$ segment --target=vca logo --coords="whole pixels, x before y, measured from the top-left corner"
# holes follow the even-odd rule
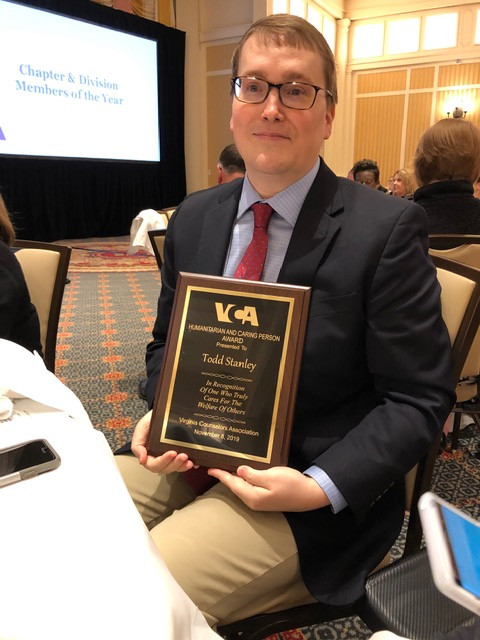
[[[259,325],[255,307],[245,306],[242,308],[232,304],[223,305],[222,303],[216,301],[215,305],[218,322],[232,323],[234,319],[241,321],[242,325],[248,323],[255,327]]]

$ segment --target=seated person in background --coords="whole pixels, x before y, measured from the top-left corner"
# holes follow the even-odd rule
[[[414,176],[412,171],[405,169],[398,169],[393,176],[393,195],[399,197],[410,199],[413,199],[413,193],[416,187],[415,182]]]
[[[245,173],[245,164],[240,154],[239,153],[235,144],[230,144],[225,147],[220,154],[217,166],[217,184],[229,182],[237,178],[243,178]]]
[[[393,175],[389,177],[388,181],[388,185],[387,192],[389,195],[393,195],[393,185],[394,177]]]
[[[353,170],[353,175],[355,181],[368,187],[386,193],[388,190],[381,186],[379,178],[380,174],[378,166],[375,161],[368,159],[364,159],[355,163]]]
[[[475,181],[474,186],[474,197],[480,199],[480,177]]]
[[[462,119],[446,118],[439,121],[427,129],[420,139],[414,157],[414,170],[419,187],[414,194],[414,201],[426,209],[429,230],[429,234],[441,234],[447,233],[480,235],[480,200],[474,197],[474,189],[473,184],[480,174],[480,129],[468,120]]]
[[[10,340],[22,346],[31,351],[36,351],[42,356],[39,320],[35,307],[31,302],[26,282],[20,265],[10,247],[15,239],[15,232],[3,199],[0,194],[0,338]]]
[[[409,200],[382,197],[332,173],[317,152],[331,134],[337,99],[335,59],[323,36],[302,17],[278,14],[262,18],[248,29],[233,54],[231,87],[232,113],[230,126],[247,168],[245,179],[203,190],[184,199],[172,217],[166,234],[164,270],[152,342],[147,346],[148,402],[152,406],[165,345],[179,271],[231,277],[244,268],[259,234],[265,237],[266,258],[251,279],[312,287],[311,298],[297,397],[288,465],[258,471],[242,463],[234,473],[211,468],[205,476],[214,482],[201,496],[193,488],[192,460],[172,450],[155,458],[146,449],[151,413],[147,413],[135,428],[130,455],[116,455],[118,467],[155,543],[174,577],[213,625],[237,620],[258,613],[318,601],[336,604],[352,602],[363,594],[366,577],[384,557],[402,528],[405,504],[405,475],[432,446],[454,402],[449,339],[441,317],[440,289],[429,254],[425,211]],[[261,214],[270,214],[262,227]]]

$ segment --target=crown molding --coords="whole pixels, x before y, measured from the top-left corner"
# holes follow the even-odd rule
[[[391,57],[386,57],[364,60],[360,62],[351,62],[347,63],[346,68],[347,72],[362,71],[378,71],[384,69],[389,72],[393,67],[406,68],[410,68],[414,65],[423,66],[428,66],[436,64],[458,64],[479,63],[479,58],[480,46],[467,47],[460,52],[459,50],[445,50],[441,53],[437,50],[430,52],[423,51],[421,54],[416,54],[407,57],[407,55]],[[448,89],[448,87],[442,87],[442,89]]]
[[[436,10],[446,8],[465,7],[469,5],[476,5],[478,8],[478,2],[467,2],[459,0],[417,0],[419,1],[408,0],[403,3],[397,3],[393,4],[390,0],[345,0],[345,16],[351,20],[372,19],[386,16],[399,15],[407,13],[415,13],[421,11],[425,11]]]
[[[341,19],[345,17],[345,2],[343,1],[338,2],[335,0],[316,0],[316,4],[327,13],[331,16],[336,19]]]

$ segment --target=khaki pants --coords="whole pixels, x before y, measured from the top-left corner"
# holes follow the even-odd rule
[[[210,625],[223,624],[264,612],[278,610],[315,601],[307,590],[300,576],[297,547],[283,513],[257,512],[250,510],[220,482],[198,498],[180,474],[156,475],[143,468],[133,455],[118,455],[116,460],[131,495],[153,539],[172,575],[205,616]],[[132,559],[136,552],[131,549]]]

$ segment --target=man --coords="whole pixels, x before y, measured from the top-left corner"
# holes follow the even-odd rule
[[[225,182],[229,182],[237,178],[243,178],[245,173],[245,165],[243,160],[237,149],[236,144],[230,144],[225,147],[220,154],[218,163],[217,164],[217,185]]]
[[[380,183],[379,174],[380,176],[378,165],[374,160],[364,159],[355,163],[353,170],[353,176],[355,181],[370,188],[378,190],[387,194],[387,190]]]
[[[335,62],[323,35],[301,18],[277,14],[260,20],[247,31],[233,56],[231,129],[246,166],[246,178],[188,196],[172,216],[165,241],[165,258],[154,338],[147,348],[148,396],[151,406],[161,365],[178,271],[233,276],[252,237],[254,203],[267,201],[274,209],[268,228],[268,250],[261,280],[310,286],[312,291],[288,466],[259,471],[242,464],[234,475],[216,468],[207,472],[220,481],[198,498],[187,481],[193,461],[172,451],[155,458],[146,453],[150,413],[139,421],[132,442],[133,455],[116,458],[132,495],[168,568],[211,623],[225,623],[261,612],[315,601],[346,604],[362,594],[366,577],[382,559],[398,535],[404,516],[404,475],[430,449],[454,401],[448,337],[440,315],[439,286],[427,250],[425,211],[408,200],[390,199],[333,174],[317,153],[331,133],[337,96]]]

